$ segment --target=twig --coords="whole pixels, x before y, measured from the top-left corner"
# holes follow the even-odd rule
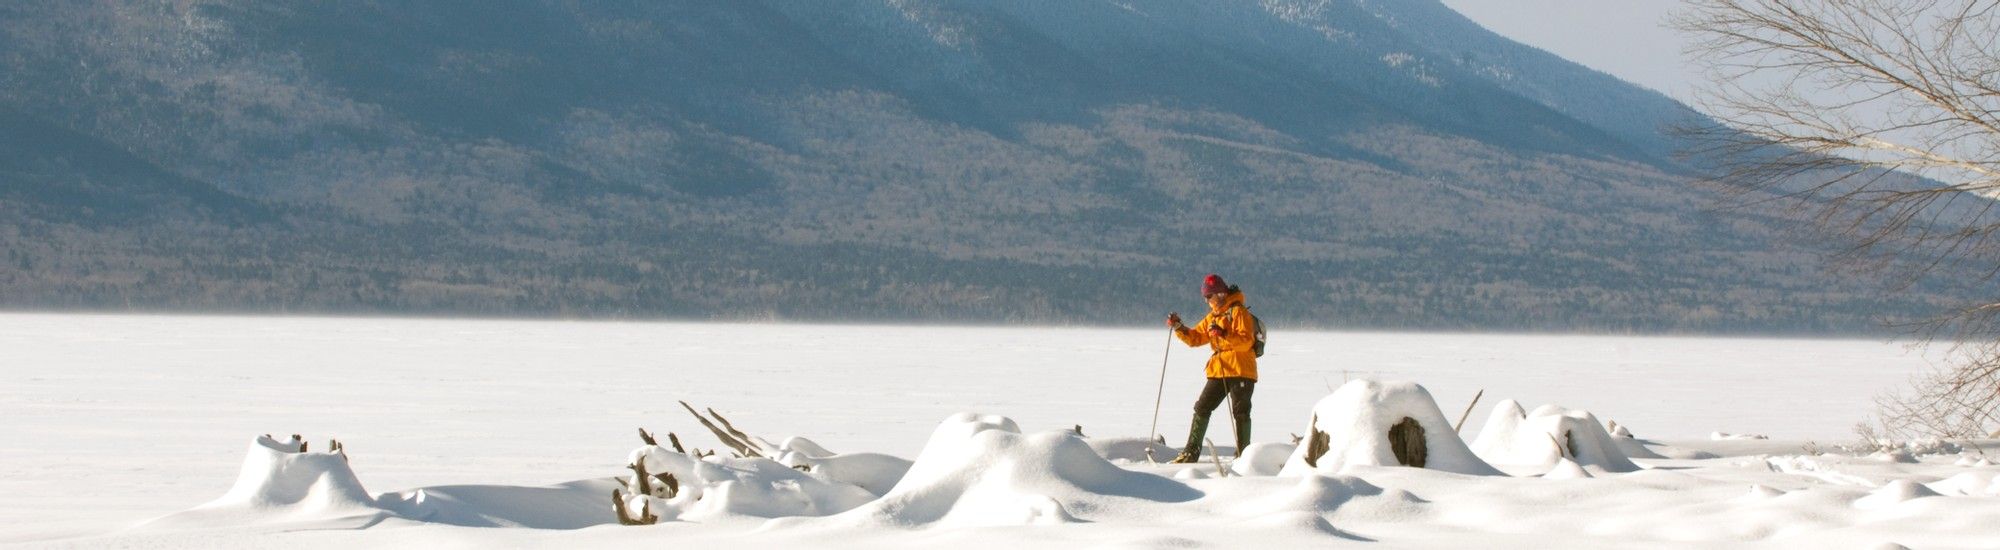
[[[1462,428],[1472,411],[1483,395],[1483,388],[1476,393],[1476,394],[1463,413],[1454,428],[1456,433],[1462,433]]]

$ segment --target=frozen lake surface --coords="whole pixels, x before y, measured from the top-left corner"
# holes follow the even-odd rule
[[[873,451],[914,458],[940,420],[961,410],[1006,415],[1027,432],[1082,426],[1090,436],[1146,436],[1167,337],[1163,329],[1019,328],[327,318],[5,314],[0,323],[0,496],[0,542],[98,533],[204,503],[230,487],[250,435],[299,433],[346,442],[358,476],[376,491],[458,484],[544,485],[619,474],[640,426],[717,446],[675,401],[716,408],[746,431],[775,440],[803,434],[836,451]],[[1714,431],[1763,434],[1782,440],[1853,441],[1852,426],[1869,415],[1874,397],[1928,364],[1927,358],[1885,341],[1301,332],[1276,327],[1253,402],[1257,441],[1283,441],[1303,430],[1312,405],[1351,377],[1421,382],[1454,420],[1477,390],[1486,395],[1464,430],[1468,440],[1500,399],[1586,409],[1650,439],[1699,440]],[[1183,437],[1206,351],[1173,344],[1159,429],[1171,442]]]

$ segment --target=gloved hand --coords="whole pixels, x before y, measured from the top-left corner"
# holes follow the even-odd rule
[[[1182,327],[1182,319],[1178,316],[1177,311],[1169,314],[1166,320],[1166,324],[1169,328],[1173,328],[1177,329]]]
[[[1219,326],[1210,326],[1207,332],[1211,338],[1220,338],[1223,336],[1224,332],[1223,328]]]

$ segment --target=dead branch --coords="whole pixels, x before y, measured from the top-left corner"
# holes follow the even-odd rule
[[[727,446],[735,450],[739,455],[746,456],[761,457],[762,455],[757,454],[748,443],[737,439],[731,432],[720,427],[696,410],[684,400],[679,403],[706,428],[710,430],[715,436]]]
[[[1462,433],[1462,428],[1472,411],[1483,395],[1483,389],[1480,389],[1468,405],[1458,421],[1454,426],[1455,432]]]
[[[671,472],[661,472],[653,476],[655,480],[664,490],[663,498],[674,498],[678,493],[680,486],[677,478]]]
[[[647,471],[643,457],[629,466],[634,472],[634,489],[637,494],[647,495],[651,495],[652,491],[650,485],[651,477]]]
[[[620,524],[628,526],[657,524],[660,518],[650,511],[650,499],[643,502],[639,516],[635,517],[630,514],[624,496],[620,490],[614,489],[612,494],[613,510]]]
[[[720,423],[724,429],[728,431],[736,440],[742,443],[751,450],[747,454],[759,455],[765,450],[762,445],[758,443],[756,439],[737,429],[724,417],[717,412],[712,408],[705,408],[706,412]]]
[[[1223,465],[1220,459],[1219,447],[1218,449],[1210,438],[1204,438],[1207,445],[1219,477],[1225,478],[1229,476],[1229,472]]]

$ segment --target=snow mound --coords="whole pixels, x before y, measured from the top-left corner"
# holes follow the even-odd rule
[[[788,466],[805,471],[830,481],[858,486],[876,496],[886,494],[906,473],[912,465],[912,461],[891,455],[876,453],[828,454],[817,456],[801,451],[791,451],[780,455],[777,461]]]
[[[1647,445],[1649,442],[1636,438],[1628,428],[1614,421],[1606,421],[1607,432],[1613,442],[1628,458],[1649,459],[1667,459],[1668,457],[1654,450]]]
[[[1241,525],[1259,533],[1283,532],[1287,531],[1337,537],[1352,540],[1367,540],[1342,531],[1336,528],[1320,514],[1307,512],[1280,512],[1251,518],[1241,522]]]
[[[283,442],[263,434],[249,444],[237,480],[224,496],[192,509],[148,522],[148,526],[191,526],[289,522],[350,518],[379,518],[394,514],[376,505],[376,500],[366,491],[349,465],[346,455],[339,450],[306,452],[307,444],[296,435]]]
[[[1585,479],[1594,477],[1578,463],[1565,457],[1560,459],[1549,471],[1542,476],[1545,479]]]
[[[1760,500],[1774,498],[1788,494],[1784,491],[1760,484],[1753,484],[1748,492],[1743,498],[1756,500]]]
[[[1281,473],[1287,475],[1303,475],[1308,472],[1337,473],[1350,466],[1393,466],[1406,465],[1470,475],[1503,475],[1473,454],[1446,419],[1426,389],[1414,383],[1355,380],[1345,384],[1316,404],[1306,430],[1307,437],[1290,456]]]
[[[436,486],[376,495],[377,505],[405,518],[426,523],[472,527],[528,528],[537,529],[579,529],[616,522],[614,517],[605,513],[605,496],[620,486],[616,480],[600,478],[575,481],[544,487],[531,487],[496,485],[470,485]]]
[[[798,454],[807,457],[820,458],[832,456],[836,454],[815,442],[807,438],[794,436],[786,439],[779,447],[781,451]]]
[[[1167,462],[1179,454],[1179,449],[1166,444],[1162,441],[1131,437],[1122,437],[1118,438],[1089,438],[1084,441],[1104,459],[1112,461],[1123,461],[1135,463],[1150,462]],[[1152,452],[1150,460],[1147,453]]]
[[[1907,450],[1899,449],[1890,449],[1892,450],[1879,451],[1869,455],[1869,458],[1888,463],[1903,464],[1914,464],[1919,462],[1916,456]]]
[[[1620,425],[1615,421],[1607,421],[1607,431],[1614,437],[1627,439],[1634,438],[1634,435],[1629,431],[1628,427]]]
[[[1244,503],[1231,511],[1237,515],[1255,516],[1292,512],[1331,513],[1355,499],[1386,496],[1391,500],[1401,503],[1414,504],[1423,502],[1406,492],[1399,490],[1390,492],[1359,477],[1346,475],[1333,474],[1304,476],[1286,490],[1274,492],[1270,496]]]
[[[883,496],[842,515],[842,519],[859,524],[907,526],[968,527],[1071,523],[1080,521],[1077,511],[1126,508],[1132,500],[1159,502],[1185,502],[1201,497],[1201,492],[1162,476],[1126,470],[1109,463],[1070,430],[1024,435],[1010,418],[961,412],[941,422],[904,478]]]
[[[1294,444],[1278,442],[1266,442],[1249,445],[1241,455],[1230,464],[1232,474],[1244,476],[1273,476],[1279,474],[1290,457],[1296,450],[1298,446]]]
[[[2000,497],[2000,473],[1990,472],[1965,472],[1927,485],[1930,489],[1943,495],[1960,496],[1971,496]]]
[[[1918,498],[1942,496],[1937,492],[1921,484],[1908,480],[1895,480],[1886,484],[1854,502],[1855,508],[1868,509],[1878,509],[1891,507],[1900,503]]]
[[[1505,400],[1497,406],[1471,448],[1481,458],[1494,464],[1545,466],[1556,469],[1565,460],[1572,461],[1579,466],[1609,472],[1632,472],[1640,469],[1629,457],[1617,440],[1606,431],[1596,417],[1587,411],[1566,409],[1555,405],[1545,405],[1530,413],[1521,413],[1521,406],[1513,400]]]

